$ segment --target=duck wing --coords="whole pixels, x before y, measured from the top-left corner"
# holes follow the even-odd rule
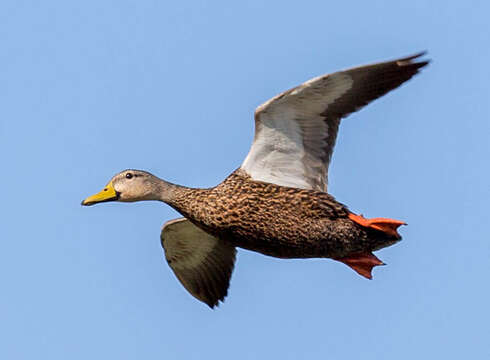
[[[409,57],[353,68],[314,78],[271,99],[257,108],[255,112],[255,134],[253,143],[249,153],[241,166],[254,180],[267,182],[285,186],[322,191],[326,192],[328,168],[335,143],[340,120],[390,91],[396,88],[416,74],[428,61],[413,61],[425,53],[420,53]]]
[[[212,308],[217,305],[219,301],[223,301],[227,293],[236,257],[236,251],[235,247],[203,231],[185,218],[178,218],[165,223],[161,232],[161,243],[165,253],[166,260],[180,282],[190,294]]]

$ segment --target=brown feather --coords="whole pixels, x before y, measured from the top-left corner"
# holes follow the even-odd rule
[[[244,171],[238,169],[216,187],[209,189],[194,189],[182,187],[175,190],[174,198],[169,204],[200,228],[236,246],[280,258],[311,258],[315,257],[338,258],[354,253],[376,250],[390,245],[398,241],[397,237],[364,227],[349,219],[349,211],[346,206],[338,202],[329,194],[317,191],[285,187],[269,183],[253,181]]]

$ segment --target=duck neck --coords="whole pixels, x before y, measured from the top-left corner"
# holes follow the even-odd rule
[[[197,189],[174,184],[170,182],[160,179],[158,179],[159,181],[153,185],[156,187],[152,192],[156,197],[152,200],[162,201],[180,211],[186,209],[180,209],[186,206],[189,198],[193,198],[191,196],[203,189]]]
[[[157,179],[159,180],[151,185],[153,185],[152,194],[154,194],[154,198],[151,200],[156,200],[164,202],[171,205],[181,192],[187,189],[186,187],[171,183],[161,179]]]

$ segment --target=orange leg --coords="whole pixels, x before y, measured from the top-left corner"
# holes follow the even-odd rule
[[[370,228],[384,232],[388,235],[393,236],[397,238],[401,238],[397,231],[397,228],[402,225],[407,225],[402,221],[385,218],[379,218],[365,219],[362,215],[358,215],[351,213],[348,216],[351,220],[362,226]]]
[[[381,260],[371,253],[361,253],[345,257],[333,259],[344,263],[350,267],[359,274],[365,278],[372,279],[372,268],[376,266],[385,265]]]

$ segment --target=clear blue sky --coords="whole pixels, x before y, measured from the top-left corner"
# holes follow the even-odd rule
[[[5,0],[0,3],[0,152],[1,156],[0,359],[377,359],[490,359],[489,303],[490,241],[488,231],[489,216],[490,60],[489,2],[481,1],[244,1],[41,1]],[[228,299],[214,312],[190,296],[178,282],[164,260],[159,241],[160,225],[179,214],[161,203],[107,204],[82,209],[80,200],[100,189],[114,173],[126,168],[143,168],[171,181],[192,186],[213,186],[240,165],[252,141],[254,107],[280,92],[317,75],[352,66],[411,54],[426,48],[433,62],[421,75],[343,122],[330,170],[330,192],[352,209],[370,217],[391,217],[404,220],[410,225],[400,230],[405,240],[376,254],[389,265],[375,270],[373,282],[364,279],[342,264],[327,260],[278,260],[240,249]]]

